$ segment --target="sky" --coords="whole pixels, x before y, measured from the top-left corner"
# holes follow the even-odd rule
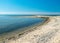
[[[49,13],[47,12],[51,13],[49,12],[54,13],[60,13],[60,0],[0,0],[0,13],[4,13],[2,12],[7,13],[11,13],[12,11],[12,13],[16,12],[14,13],[18,12],[16,13],[21,12],[19,13],[23,12],[21,13],[26,12],[27,13],[28,12],[32,12],[30,13],[38,12],[36,13],[40,12],[38,13],[42,12],[46,13],[44,12]]]

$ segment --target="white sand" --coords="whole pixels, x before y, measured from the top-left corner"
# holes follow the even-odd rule
[[[27,34],[25,34],[21,37],[19,39],[6,41],[5,43],[60,43],[60,17],[56,16],[58,17],[50,17],[50,21],[47,23],[41,26],[38,26],[36,30],[32,31]]]

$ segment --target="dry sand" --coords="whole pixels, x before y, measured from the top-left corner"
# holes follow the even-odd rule
[[[60,16],[56,16],[54,17],[48,17],[50,18],[47,24],[46,22],[44,25],[36,27],[36,29],[35,30],[30,32],[26,34],[22,34],[24,35],[19,38],[14,40],[6,40],[5,43],[60,43]]]

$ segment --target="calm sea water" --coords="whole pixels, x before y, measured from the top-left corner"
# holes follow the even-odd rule
[[[6,16],[0,16],[0,34],[4,33],[5,32],[13,31],[14,30],[19,29],[32,25],[40,22],[40,23],[46,19],[40,18],[22,18],[24,17],[20,18],[22,17],[19,18]]]

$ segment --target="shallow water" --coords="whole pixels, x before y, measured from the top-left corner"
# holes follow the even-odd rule
[[[0,16],[0,34],[11,31],[18,29],[20,29],[34,24],[43,22],[45,19],[41,18],[25,18],[21,17],[19,18],[6,16]]]

